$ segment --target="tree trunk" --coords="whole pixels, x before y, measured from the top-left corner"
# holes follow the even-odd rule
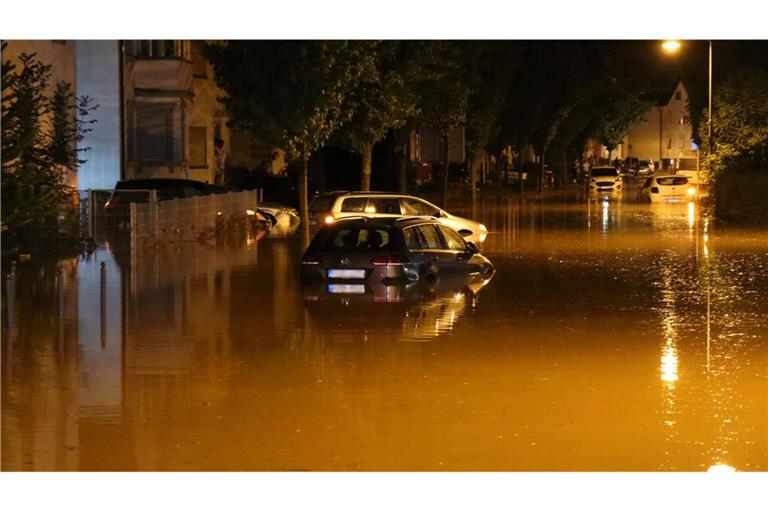
[[[372,143],[366,143],[361,147],[362,161],[362,167],[360,185],[362,191],[370,191],[371,178],[372,148]]]
[[[538,185],[538,191],[541,195],[544,191],[545,173],[546,153],[547,149],[545,145],[542,149],[540,157],[540,163]]]
[[[306,245],[308,245],[309,239],[309,222],[308,199],[308,163],[310,155],[308,151],[305,148],[302,152],[302,166],[299,173],[298,185],[299,201],[299,210],[302,228],[302,241],[306,241]]]
[[[448,133],[448,129],[445,129],[441,136],[443,144],[442,181],[441,207],[447,210],[448,185],[449,179],[449,148],[448,144],[449,140]]]
[[[408,153],[408,147],[409,133],[407,129],[403,128],[394,131],[395,145],[395,153],[397,173],[398,189],[400,193],[405,194],[407,193],[407,175]]]
[[[471,205],[472,217],[473,219],[477,217],[477,178],[478,170],[480,166],[482,157],[482,152],[479,150],[474,150],[470,165],[470,175],[471,197]]]
[[[501,197],[502,193],[502,178],[504,167],[503,154],[499,153],[496,157],[495,166],[496,188],[497,197]]]

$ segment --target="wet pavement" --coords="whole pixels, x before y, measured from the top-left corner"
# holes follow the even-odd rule
[[[424,286],[368,289],[303,287],[298,280],[300,241],[294,237],[134,251],[102,246],[89,256],[18,264],[13,277],[4,279],[2,358],[2,470],[702,470],[731,467],[739,471],[768,470],[768,232],[728,229],[700,214],[693,205],[636,204],[628,193],[625,201],[589,201],[579,196],[537,201],[515,199],[483,202],[476,217],[492,230],[482,249],[497,267],[497,274],[486,285],[446,281]],[[466,215],[468,210],[449,205],[449,211]]]

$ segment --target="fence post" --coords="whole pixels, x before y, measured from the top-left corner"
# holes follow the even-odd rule
[[[194,217],[192,220],[193,230],[193,236],[198,235],[196,234],[200,231],[200,227],[202,223],[200,217],[199,200],[199,196],[194,196]]]
[[[157,190],[153,189],[150,192],[150,203],[149,214],[150,228],[149,230],[153,239],[156,239],[158,235],[158,211]]]
[[[100,264],[100,340],[102,349],[106,348],[106,288],[107,284],[106,281],[107,277],[106,268],[106,264],[103,260]]]
[[[130,211],[130,239],[131,251],[135,250],[137,242],[137,232],[138,228],[137,221],[137,203],[129,203]]]

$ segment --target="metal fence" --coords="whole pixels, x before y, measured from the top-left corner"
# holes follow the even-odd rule
[[[258,202],[258,191],[233,192],[179,199],[157,200],[156,191],[144,190],[130,191],[133,201],[125,208],[113,209],[105,206],[113,190],[87,190],[81,202],[83,227],[92,239],[100,239],[104,237],[111,238],[116,235],[130,235],[131,244],[146,242],[166,238],[180,238],[193,239],[206,230],[214,228],[218,218],[226,219],[232,216],[244,216],[256,210]],[[125,191],[121,191],[121,196],[126,197]]]

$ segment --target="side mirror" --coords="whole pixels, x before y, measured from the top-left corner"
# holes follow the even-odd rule
[[[441,210],[437,210],[433,215],[433,217],[438,218],[444,217],[443,216],[443,212]]]
[[[475,254],[479,253],[479,250],[476,245],[472,242],[466,242],[467,250],[468,254]]]

